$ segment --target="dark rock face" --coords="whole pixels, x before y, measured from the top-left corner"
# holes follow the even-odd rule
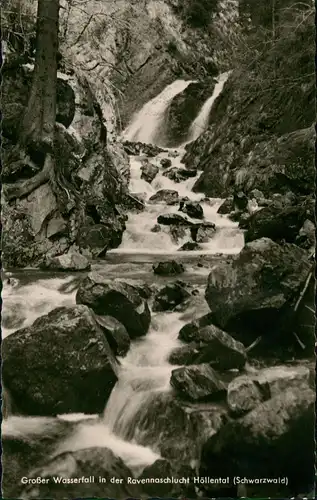
[[[218,324],[227,330],[237,332],[250,329],[258,330],[263,333],[273,332],[282,327],[286,328],[286,317],[287,311],[291,314],[291,307],[295,303],[311,269],[311,265],[304,251],[294,245],[288,244],[281,246],[269,239],[263,238],[247,244],[234,261],[220,264],[212,272],[209,276],[206,292],[206,299]],[[283,324],[278,323],[283,317]]]
[[[161,232],[162,230],[161,226],[159,224],[155,224],[151,229],[151,232],[156,233]]]
[[[274,205],[266,207],[261,210],[256,212],[243,224],[243,228],[247,228],[245,235],[245,241],[247,242],[255,240],[259,238],[266,237],[275,241],[279,241],[283,240],[289,243],[295,243],[295,242],[304,223],[308,219],[314,222],[314,208],[313,203],[309,204],[307,202],[299,206],[291,206],[281,210]]]
[[[233,199],[234,205],[238,210],[243,211],[247,209],[248,202],[248,198],[245,194],[244,192],[240,191],[235,193],[234,194]]]
[[[310,220],[306,219],[297,236],[295,242],[297,245],[307,250],[313,247],[315,247],[316,242],[316,238],[315,234],[316,230],[315,224]]]
[[[83,79],[73,74],[71,78],[71,85],[76,87],[76,103],[74,97],[74,91],[68,81],[58,79],[57,94],[57,120],[53,145],[53,155],[59,171],[59,180],[52,185],[48,182],[32,190],[27,197],[18,197],[14,203],[3,202],[4,224],[3,250],[6,267],[20,267],[45,265],[46,258],[60,256],[75,246],[88,258],[94,258],[119,245],[125,228],[125,201],[132,198],[127,195],[129,172],[128,158],[120,143],[107,143],[106,130],[98,111],[98,100],[89,84],[84,83]],[[6,193],[12,191],[12,184],[34,177],[43,168],[44,152],[30,145],[25,152],[18,143],[19,127],[27,103],[32,73],[24,66],[19,65],[7,71],[5,94],[7,121],[4,125],[5,143],[3,180]],[[66,128],[72,121],[76,107],[77,118],[73,124],[76,134]],[[6,62],[10,67],[10,56]]]
[[[209,241],[209,239],[213,237],[216,231],[216,227],[214,223],[210,222],[203,222],[200,224],[193,224],[191,227],[191,233],[192,239],[198,243],[204,243]]]
[[[110,220],[108,224],[99,224],[89,223],[84,225],[78,235],[77,240],[78,246],[84,250],[88,250],[92,257],[96,258],[105,253],[110,248],[115,248],[121,244],[124,226],[118,221],[112,219],[112,225]]]
[[[74,431],[74,423],[52,417],[40,417],[28,417],[28,429],[22,432],[17,421],[10,430],[10,424],[7,420],[3,420],[2,435],[2,466],[8,473],[3,474],[2,483],[2,491],[5,498],[20,498],[21,490],[21,478],[25,476],[29,477],[30,471],[41,466],[56,449],[56,444],[71,435]]]
[[[153,484],[149,483],[144,485],[144,489],[149,496],[153,497],[171,498],[186,497],[195,498],[195,490],[192,482],[188,485],[184,480],[184,478],[191,478],[195,476],[194,470],[187,466],[175,461],[171,462],[165,459],[160,459],[144,469],[139,479],[156,478],[162,478],[173,477],[176,479],[180,479],[180,483],[172,484],[167,483],[157,484]]]
[[[199,459],[201,445],[215,432],[224,425],[227,419],[227,413],[225,408],[217,403],[213,402],[201,404],[192,403],[176,398],[174,393],[166,392],[161,393],[157,392],[152,395],[148,405],[143,405],[138,412],[136,420],[138,429],[142,438],[142,444],[152,446],[157,444],[157,436],[160,435],[160,452],[162,457],[172,461],[189,463],[191,459]]]
[[[187,235],[190,239],[190,232],[189,228],[183,225],[178,225],[180,226],[174,225],[170,225],[169,228],[169,232],[171,236],[172,240],[175,244],[178,244],[180,240],[183,240]]]
[[[314,482],[314,443],[312,437],[314,430],[314,412],[315,392],[309,389],[303,390],[290,389],[259,405],[245,416],[240,419],[227,424],[203,446],[200,470],[200,476],[208,475],[211,470],[216,477],[221,474],[225,477],[229,476],[232,480],[234,476],[253,478],[268,477],[266,478],[288,477],[288,485],[262,485],[254,486],[254,496],[260,497],[265,494],[275,497],[286,497],[295,495],[299,493],[312,491]],[[206,493],[212,497],[212,485],[206,487]]]
[[[43,267],[46,269],[71,272],[75,271],[79,271],[90,270],[91,266],[87,258],[80,254],[79,253],[70,251],[66,254],[54,257],[48,257],[44,262]]]
[[[198,342],[192,342],[187,345],[182,346],[177,348],[173,350],[169,357],[170,364],[175,365],[190,365],[195,364],[195,360],[200,352],[200,346]]]
[[[194,357],[192,352],[191,358],[195,364],[207,362],[216,369],[220,370],[237,369],[243,368],[246,362],[246,352],[242,343],[235,340],[229,335],[215,326],[211,325],[200,327],[196,324],[189,324],[182,328],[179,334],[179,338],[186,342],[195,343],[195,349],[197,352]]]
[[[167,168],[171,167],[172,163],[172,161],[168,158],[164,158],[162,159],[161,159],[160,163],[163,168]]]
[[[228,214],[235,210],[235,205],[232,197],[229,197],[223,202],[219,208],[218,207],[217,213],[222,214]]]
[[[173,213],[169,214],[161,215],[156,219],[159,224],[165,225],[186,226],[190,226],[194,224],[186,218],[179,214],[175,213],[176,214]]]
[[[280,395],[286,390],[292,389],[297,390],[307,390],[310,385],[310,372],[309,367],[300,365],[291,367],[282,365],[263,369],[258,372],[253,374],[240,376],[231,381],[228,386],[227,401],[229,409],[234,413],[239,415],[252,410],[262,402],[276,396]]]
[[[64,125],[66,128],[70,126],[73,120],[75,113],[75,94],[73,89],[66,81],[62,79],[58,79],[57,90],[57,104],[56,121]]]
[[[187,241],[180,249],[179,247],[179,251],[193,251],[201,249],[201,247],[198,243],[190,241]]]
[[[173,205],[178,203],[179,201],[179,195],[177,191],[165,189],[164,189],[157,191],[155,194],[150,197],[149,202],[154,204],[157,203],[163,203],[169,205]]]
[[[157,146],[150,144],[145,144],[140,142],[136,142],[124,141],[123,144],[124,149],[127,154],[135,156],[144,155],[148,156],[149,157],[154,157],[161,153],[165,151],[165,150]]]
[[[77,304],[84,304],[90,307],[96,314],[101,315],[112,316],[124,325],[130,337],[133,338],[147,334],[151,319],[150,311],[147,303],[140,295],[136,288],[124,282],[116,280],[111,282],[97,273],[90,273],[86,279],[80,284],[76,297]]]
[[[142,171],[141,178],[143,179],[149,183],[151,183],[159,172],[159,168],[155,165],[152,164],[147,161],[142,165],[141,170]]]
[[[196,219],[202,219],[204,218],[204,214],[203,209],[199,203],[198,202],[190,201],[185,201],[180,203],[180,208],[179,210],[186,214],[190,217]]]
[[[217,373],[211,368],[209,364],[201,364],[199,365],[192,365],[187,367],[177,368],[172,371],[170,383],[180,396],[191,401],[203,401],[217,399],[225,394],[226,388],[225,384],[222,381]]]
[[[154,264],[153,267],[154,274],[165,276],[170,275],[180,274],[184,272],[185,270],[184,266],[180,263],[173,260],[174,261],[161,262],[157,264]]]
[[[187,139],[189,129],[191,124],[198,114],[200,109],[204,103],[212,94],[215,83],[212,79],[209,83],[201,82],[194,82],[189,84],[187,88],[173,99],[168,109],[166,117],[166,129],[168,132],[165,142],[168,147],[176,147]]]
[[[190,295],[185,286],[182,282],[175,282],[167,285],[154,296],[154,302],[152,307],[153,311],[163,311],[172,310],[178,305],[184,302]]]
[[[182,168],[172,167],[165,171],[164,171],[163,175],[173,181],[178,183],[183,181],[186,180],[191,177],[195,177],[197,175],[197,171],[194,169],[188,169]]]
[[[37,319],[31,327],[19,330],[6,338],[3,342],[3,381],[21,411],[31,415],[50,415],[73,412],[96,413],[103,411],[106,402],[117,380],[116,371],[116,360],[102,331],[96,322],[90,310],[85,306],[75,306],[71,308],[57,308],[48,314]]]
[[[3,121],[2,125],[5,136],[16,136],[20,126],[22,116],[27,102],[32,80],[32,71],[23,66],[10,68],[10,65],[5,64],[2,69],[4,77],[3,82]],[[72,123],[75,112],[75,96],[74,91],[68,82],[58,77],[57,82],[57,108],[56,121],[62,124],[67,128]]]
[[[139,498],[141,495],[141,491],[138,486],[132,485],[127,485],[126,477],[134,477],[132,473],[119,457],[116,457],[110,449],[97,447],[95,448],[87,448],[72,452],[66,452],[56,456],[42,466],[32,471],[29,477],[39,477],[49,479],[48,484],[34,485],[29,485],[22,490],[22,494],[23,498],[58,498],[66,496],[69,498],[79,498],[92,497],[101,498],[105,492],[105,484],[98,481],[99,476],[104,477],[107,482],[107,496],[120,499],[129,498]],[[67,479],[94,476],[96,481],[92,483],[56,483],[52,480],[54,476],[59,476],[61,469],[63,473],[62,477]],[[113,477],[123,480],[120,485],[120,481],[112,483],[109,481]]]
[[[178,338],[183,341],[186,342],[190,342],[198,338],[199,332],[200,329],[208,325],[212,325],[213,321],[213,319],[211,313],[209,313],[183,326],[180,331],[179,334]]]
[[[130,347],[130,338],[125,327],[121,324],[118,320],[111,316],[94,315],[97,322],[101,327],[113,352],[118,356],[122,356],[126,355]]]

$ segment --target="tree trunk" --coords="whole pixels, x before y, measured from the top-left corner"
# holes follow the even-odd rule
[[[59,0],[38,0],[37,23],[36,48],[35,64],[32,85],[27,108],[22,121],[19,141],[21,146],[34,146],[40,148],[44,146],[46,152],[51,151],[53,143],[56,114],[57,63],[58,40],[59,18]]]
[[[53,149],[56,114],[57,72],[57,60],[59,25],[59,0],[38,0],[35,62],[32,85],[27,107],[22,121],[17,148],[20,152],[25,149],[37,153],[42,159],[44,155],[44,164],[42,170],[33,177],[29,179],[4,186],[4,195],[10,200],[26,196],[42,184],[48,181],[53,173],[55,164]]]

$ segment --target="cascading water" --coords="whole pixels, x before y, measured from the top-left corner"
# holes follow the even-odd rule
[[[165,88],[160,94],[143,106],[143,107],[133,118],[131,123],[123,133],[122,136],[123,140],[155,144],[160,145],[160,137],[163,133],[164,121],[164,115],[170,103],[176,95],[185,90],[192,81],[177,80]]]
[[[204,104],[201,109],[197,117],[192,124],[189,131],[188,141],[190,142],[195,140],[207,129],[208,125],[210,112],[213,105],[218,96],[220,95],[227,80],[229,76],[230,72],[225,72],[219,76],[212,95]]]
[[[119,379],[109,399],[102,418],[85,419],[81,416],[75,416],[82,421],[73,434],[58,445],[56,453],[96,446],[111,448],[116,455],[120,456],[136,475],[146,466],[152,463],[159,457],[160,447],[160,433],[152,440],[146,439],[146,417],[140,427],[140,412],[146,412],[156,397],[171,393],[170,378],[173,366],[167,361],[171,351],[181,343],[177,338],[180,329],[187,321],[207,313],[206,304],[200,297],[199,305],[185,317],[176,312],[152,313],[152,321],[149,333],[142,339],[134,341],[127,356],[121,360]],[[131,171],[130,189],[132,193],[144,193],[145,209],[142,213],[130,213],[121,247],[110,252],[110,257],[114,254],[163,253],[164,255],[176,253],[180,247],[188,238],[188,234],[176,243],[171,237],[170,230],[166,227],[157,233],[151,231],[159,215],[178,212],[178,205],[155,204],[149,203],[149,198],[160,189],[171,189],[177,191],[180,197],[187,197],[191,200],[200,202],[204,212],[204,221],[215,223],[217,230],[213,237],[203,245],[198,254],[237,253],[243,245],[243,236],[234,222],[216,212],[222,200],[206,200],[202,194],[193,193],[192,188],[199,174],[182,182],[175,182],[164,175],[164,169],[161,163],[162,158],[171,158],[173,168],[184,168],[180,160],[184,151],[180,147],[175,155],[170,155],[168,150],[152,160],[159,168],[159,172],[151,184],[141,178],[142,157],[130,157]],[[23,308],[22,320],[8,322],[6,334],[10,334],[17,328],[31,324],[35,318],[60,305],[69,305],[75,301],[70,278],[63,280],[36,280],[35,294],[32,295],[32,284],[25,284],[14,291],[14,299],[11,305],[10,287],[5,289],[6,310],[18,308],[16,298]],[[164,113],[174,96],[181,92],[189,85],[191,81],[178,80],[168,87],[158,96],[143,107],[123,134],[123,139],[157,144],[164,124]],[[38,422],[30,423],[31,417],[11,417],[6,421],[4,429],[12,435],[32,433]],[[221,91],[225,79],[222,74],[211,98],[205,104],[191,128],[191,133],[196,133],[203,128],[214,100]],[[102,264],[105,272],[111,275],[109,261]],[[52,419],[45,420],[41,424],[42,432]],[[203,222],[191,218],[193,222]],[[186,252],[178,252],[179,257]]]
[[[223,200],[219,199],[205,200],[205,196],[200,193],[193,193],[191,189],[200,174],[182,182],[175,182],[163,175],[165,170],[160,163],[161,159],[167,157],[169,153],[162,153],[151,162],[160,168],[159,172],[151,185],[141,178],[142,159],[137,157],[130,158],[131,170],[130,191],[137,194],[141,194],[145,200],[145,210],[140,213],[129,215],[122,243],[119,247],[111,252],[119,254],[126,253],[135,254],[139,253],[156,254],[172,254],[178,251],[181,246],[190,239],[189,231],[181,238],[176,241],[172,238],[169,226],[161,226],[161,231],[156,233],[152,231],[159,215],[170,213],[180,213],[178,205],[155,204],[149,203],[150,197],[160,190],[165,189],[177,191],[180,198],[188,198],[193,201],[199,201],[204,211],[204,220],[216,224],[216,233],[207,243],[201,243],[201,249],[194,252],[198,254],[234,254],[240,251],[244,243],[243,233],[238,228],[238,224],[221,215],[216,213]],[[180,161],[180,155],[176,158],[172,158],[173,167],[184,168]],[[203,221],[187,218],[195,224]],[[183,154],[180,148],[177,153]]]

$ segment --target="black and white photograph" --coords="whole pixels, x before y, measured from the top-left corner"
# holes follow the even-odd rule
[[[2,499],[133,499],[315,499],[315,181],[315,4],[310,0],[2,0],[2,26],[2,251]]]

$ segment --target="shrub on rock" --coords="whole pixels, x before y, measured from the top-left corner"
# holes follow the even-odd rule
[[[81,305],[68,308],[63,307],[55,309],[48,314],[37,319],[32,326],[18,330],[3,340],[3,381],[20,411],[32,415],[53,415],[72,412],[97,413],[103,411],[108,398],[117,380],[116,371],[116,360],[102,331],[96,322],[91,311],[86,306]]]
[[[92,272],[84,279],[80,285],[76,295],[76,302],[79,304],[84,304],[88,306],[98,315],[112,316],[124,325],[130,337],[135,338],[146,334],[150,324],[151,316],[148,304],[142,297],[137,289],[133,286],[120,280],[116,280],[110,281],[98,273]]]

